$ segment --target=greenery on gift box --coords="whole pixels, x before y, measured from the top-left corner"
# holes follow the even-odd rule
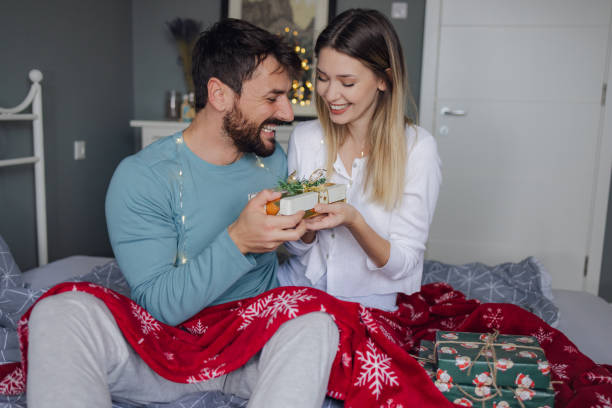
[[[175,18],[175,19],[166,23],[170,33],[178,46],[179,52],[179,60],[182,66],[187,88],[189,92],[194,92],[194,86],[192,76],[192,51],[196,41],[202,29],[202,22],[187,18]]]
[[[296,178],[294,172],[285,180],[279,180],[277,190],[285,193],[284,196],[292,196],[315,190],[317,187],[326,183],[326,179],[324,170],[316,170],[308,179],[304,178]]]

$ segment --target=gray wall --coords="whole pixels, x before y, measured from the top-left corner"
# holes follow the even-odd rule
[[[422,53],[424,26],[425,0],[407,0],[408,6],[408,15],[407,19],[391,19],[391,8],[392,0],[379,0],[375,2],[368,0],[337,0],[337,14],[349,8],[366,8],[375,9],[387,16],[391,20],[400,40],[402,44],[404,54],[413,96],[418,105],[420,93]]]
[[[164,104],[165,92],[174,89],[184,94],[186,88],[181,67],[178,61],[177,48],[166,27],[166,23],[178,17],[183,18],[189,18],[202,22],[203,29],[217,21],[221,15],[221,1],[185,0],[168,1],[164,0],[132,0],[132,21],[134,97],[134,119],[145,120],[164,120]]]
[[[164,115],[164,100],[166,91],[174,89],[182,92],[186,90],[175,44],[167,32],[165,23],[177,17],[194,19],[202,22],[205,28],[219,19],[221,15],[221,1],[183,0],[170,2],[165,0],[132,0],[133,28],[133,49],[134,109],[135,119],[148,120],[162,120]],[[392,20],[403,45],[413,94],[417,102],[419,97],[421,70],[421,63],[425,0],[408,0],[408,20]],[[390,18],[391,0],[381,0],[374,2],[363,0],[337,0],[336,5],[337,13],[354,7],[375,8]]]
[[[38,67],[43,73],[43,107],[45,140],[49,254],[51,260],[75,254],[111,255],[104,219],[104,196],[113,170],[122,158],[134,150],[128,122],[132,117],[132,71],[131,4],[122,0],[57,0],[52,2],[31,0],[3,2],[0,14],[0,107],[12,107],[21,102],[29,89],[28,70]],[[10,246],[20,267],[25,270],[36,265],[32,172],[30,165],[0,170],[0,231]],[[0,159],[29,154],[31,146],[31,125],[0,122]],[[87,160],[73,161],[73,140],[85,140],[87,145]]]

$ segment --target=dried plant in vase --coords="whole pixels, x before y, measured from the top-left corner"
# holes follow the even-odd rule
[[[177,18],[166,23],[171,34],[178,45],[180,62],[182,66],[188,91],[193,93],[194,87],[192,76],[192,51],[202,27],[202,23],[188,18],[183,19]]]

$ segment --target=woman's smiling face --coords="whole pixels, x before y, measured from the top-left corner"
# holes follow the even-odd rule
[[[384,91],[386,85],[384,81],[376,76],[374,72],[357,59],[337,51],[329,47],[325,47],[319,52],[317,68],[317,76],[316,91],[326,103],[332,121],[337,124],[352,124],[357,121],[369,123],[374,111],[379,91]]]

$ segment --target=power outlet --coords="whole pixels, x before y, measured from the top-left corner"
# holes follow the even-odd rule
[[[394,19],[405,19],[407,18],[408,10],[408,3],[406,2],[394,2],[392,3],[391,12],[391,17]]]
[[[74,160],[84,160],[86,157],[86,145],[85,141],[81,140],[78,140],[74,141]]]

